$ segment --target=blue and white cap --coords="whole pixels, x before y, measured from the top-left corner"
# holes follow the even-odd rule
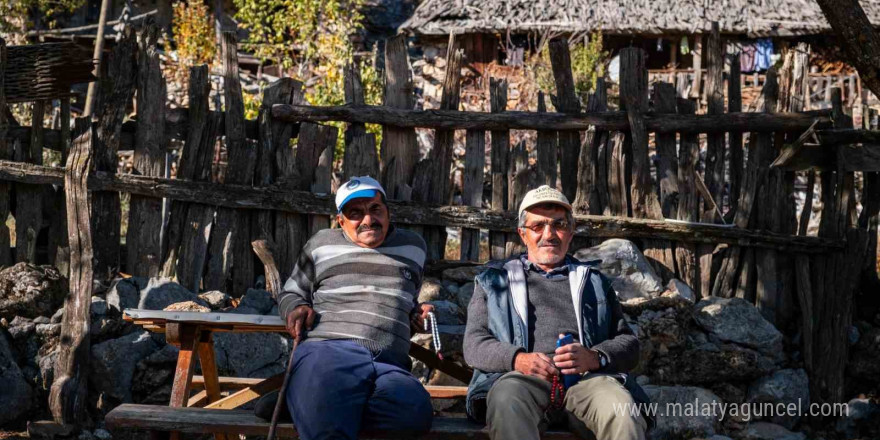
[[[367,176],[362,176],[358,177],[353,177],[347,182],[343,184],[338,188],[335,199],[338,212],[341,212],[345,204],[351,200],[357,198],[373,198],[379,191],[384,197],[386,193],[380,183],[371,177]]]

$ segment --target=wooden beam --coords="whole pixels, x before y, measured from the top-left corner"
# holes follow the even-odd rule
[[[90,335],[89,330],[91,298],[93,289],[92,232],[90,217],[90,193],[87,189],[87,181],[92,162],[94,131],[91,123],[86,117],[76,121],[77,136],[67,162],[67,171],[64,177],[70,251],[70,294],[66,295],[58,354],[55,365],[55,377],[50,390],[49,406],[56,423],[79,425],[86,418],[87,392],[87,381],[89,370]]]
[[[95,171],[89,179],[89,189],[93,191],[120,191],[160,198],[167,197],[172,199],[239,209],[266,209],[306,214],[334,215],[336,211],[331,196],[273,187],[259,188],[238,185],[188,181],[131,175],[115,175]],[[816,237],[796,237],[754,230],[747,230],[706,224],[677,222],[673,220],[654,220],[585,215],[576,215],[577,223],[576,234],[594,238],[610,237],[627,238],[653,238],[702,243],[728,243],[810,253],[821,253],[842,248],[843,244],[833,240],[820,239]],[[516,229],[516,214],[462,206],[439,206],[421,203],[388,201],[393,221],[401,223],[473,228],[512,232]],[[63,169],[9,161],[0,161],[0,179],[28,183],[61,185],[63,181]]]
[[[463,129],[502,130],[518,129],[531,130],[587,130],[591,127],[598,129],[616,131],[629,131],[626,113],[617,111],[572,114],[556,113],[537,114],[532,112],[510,111],[498,113],[436,110],[411,110],[380,106],[357,105],[325,106],[282,105],[273,106],[273,116],[278,119],[291,122],[320,122],[335,121],[369,123],[402,128],[428,128],[452,130]],[[822,113],[775,113],[767,114],[746,112],[708,115],[661,115],[644,113],[645,126],[648,131],[659,132],[695,132],[708,133],[734,131],[765,132],[790,131],[795,132],[805,130],[818,118],[820,127],[830,127],[830,119]]]

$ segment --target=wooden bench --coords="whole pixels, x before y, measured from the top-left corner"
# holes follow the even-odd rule
[[[264,379],[253,378],[219,377],[214,359],[213,332],[274,332],[286,334],[285,326],[278,316],[142,310],[125,310],[124,319],[139,325],[150,331],[164,333],[167,342],[180,347],[169,406],[128,404],[121,405],[106,415],[105,422],[111,430],[134,429],[145,430],[155,433],[169,433],[172,439],[179,438],[180,433],[214,434],[216,440],[227,440],[238,434],[253,435],[267,435],[270,421],[259,418],[250,410],[239,410],[241,406],[281,387],[283,380],[283,373]],[[418,438],[488,438],[484,427],[469,421],[463,417],[435,417],[432,430]],[[440,360],[433,352],[413,343],[409,354],[426,364],[464,382],[470,379],[473,370],[447,360]],[[432,399],[465,398],[467,389],[463,386],[425,386]],[[366,432],[360,438],[409,438],[398,432]],[[279,437],[296,438],[296,431],[290,423],[280,424],[277,431]],[[549,432],[544,438],[575,438],[568,432]],[[202,376],[193,375],[196,357],[201,364]]]
[[[105,418],[106,425],[112,430],[123,428],[165,432],[172,431],[195,434],[215,434],[219,433],[253,435],[266,435],[269,428],[269,422],[254,415],[252,411],[234,410],[215,410],[199,408],[175,408],[152,405],[123,404],[110,412]],[[360,434],[360,439],[405,439],[409,438],[430,439],[488,439],[488,433],[485,427],[474,423],[463,417],[445,417],[434,417],[432,429],[427,433],[419,435],[387,431],[365,431]],[[279,423],[276,433],[279,438],[297,438],[296,430],[291,423]],[[549,431],[542,437],[546,439],[575,439],[571,433],[559,431]]]

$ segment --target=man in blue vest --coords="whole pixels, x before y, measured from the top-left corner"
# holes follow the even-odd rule
[[[468,390],[467,409],[470,418],[486,422],[492,439],[537,439],[548,426],[565,426],[585,438],[610,439],[644,439],[647,423],[635,405],[649,401],[644,392],[626,373],[637,365],[639,358],[639,341],[625,322],[621,307],[609,281],[589,262],[581,262],[567,254],[574,232],[574,223],[570,204],[564,195],[548,185],[528,192],[519,208],[518,232],[529,252],[511,260],[490,263],[487,269],[476,277],[474,293],[469,306],[464,345],[464,360],[476,369]],[[557,341],[570,334],[573,343],[557,347]]]

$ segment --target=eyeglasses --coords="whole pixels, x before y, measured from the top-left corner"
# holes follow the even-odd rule
[[[544,233],[545,228],[549,226],[552,232],[559,232],[557,231],[568,232],[571,225],[568,220],[561,219],[553,221],[541,222],[529,225],[524,225],[523,227],[535,233]]]

